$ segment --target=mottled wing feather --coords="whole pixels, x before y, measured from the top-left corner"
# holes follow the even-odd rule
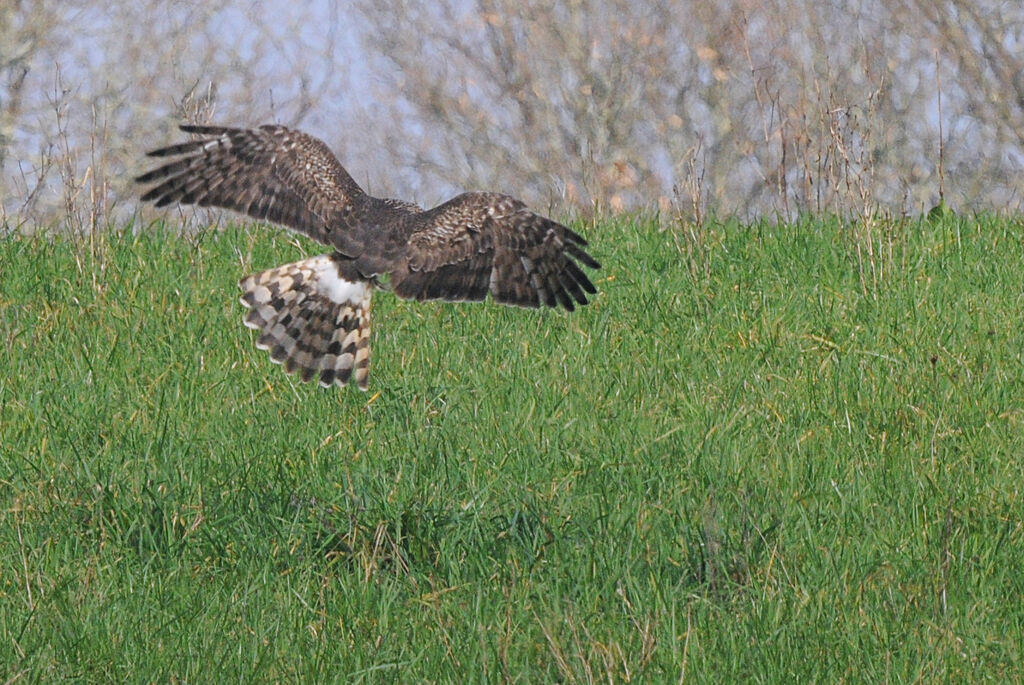
[[[148,156],[175,159],[138,177],[138,183],[155,184],[141,198],[162,206],[174,203],[221,207],[237,211],[257,219],[275,222],[305,234],[348,255],[358,254],[362,248],[361,231],[345,230],[361,227],[365,195],[327,146],[317,138],[282,126],[266,125],[254,130],[199,126],[181,126],[183,131],[200,135],[199,139],[150,151]]]
[[[528,307],[561,306],[570,311],[578,304],[587,304],[586,293],[596,293],[595,287],[576,262],[595,269],[601,266],[583,249],[587,243],[580,235],[552,220],[529,211],[521,201],[503,195],[484,193],[468,193],[415,217],[416,227],[410,232],[406,261],[391,274],[395,294],[412,299],[479,300],[489,291],[497,302]]]
[[[421,213],[424,209],[415,203],[407,201],[391,198],[385,198],[383,199],[379,199],[381,206],[390,209],[398,210],[404,213]]]
[[[512,213],[526,207],[521,202],[510,197],[483,193],[468,193],[459,196],[419,216],[417,227],[408,239],[408,258],[410,268],[415,271],[430,271],[444,265],[456,263],[469,258],[474,254],[493,251],[497,222],[504,220]]]

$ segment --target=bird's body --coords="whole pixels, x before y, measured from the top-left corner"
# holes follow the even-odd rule
[[[316,378],[325,386],[346,384],[353,375],[359,388],[367,389],[371,294],[384,280],[398,297],[418,300],[477,301],[490,294],[499,303],[526,307],[561,306],[571,311],[597,290],[576,262],[595,269],[600,265],[584,249],[587,241],[567,227],[531,211],[516,198],[496,193],[465,193],[427,211],[401,200],[375,198],[364,193],[321,140],[282,126],[262,126],[256,130],[184,125],[181,130],[200,135],[199,139],[151,151],[150,156],[175,159],[135,179],[139,182],[156,184],[141,197],[160,206],[176,203],[226,208],[291,228],[333,248],[334,252],[258,273],[241,280],[242,303],[251,309],[244,322],[261,333],[256,345],[269,350],[273,360],[307,381]]]

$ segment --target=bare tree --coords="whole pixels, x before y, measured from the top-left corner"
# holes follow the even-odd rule
[[[676,0],[558,0],[551,2],[500,0],[356,0],[353,4],[322,0],[299,6],[283,2],[159,0],[114,4],[88,0],[8,0],[0,5],[0,223],[32,230],[55,225],[84,231],[113,216],[136,211],[130,179],[140,167],[142,149],[176,135],[171,129],[179,120],[299,124],[328,141],[368,190],[431,202],[453,191],[472,188],[505,189],[544,209],[620,210],[656,207],[702,217],[709,211],[746,217],[825,211],[865,216],[878,207],[917,213],[938,201],[940,127],[947,203],[960,208],[1017,208],[1024,182],[1024,6],[999,0],[862,0],[722,0],[711,4]]]
[[[492,0],[469,3],[424,4],[399,0],[361,4],[368,25],[366,48],[382,55],[376,65],[384,77],[372,100],[395,122],[381,141],[396,167],[413,170],[414,176],[402,178],[418,192],[426,192],[429,183],[483,186],[525,192],[535,201],[550,201],[553,188],[571,205],[601,202],[618,209],[647,203],[650,189],[659,185],[653,165],[638,154],[638,143],[654,135],[656,113],[644,110],[652,91],[666,88],[665,75],[677,50],[672,27],[661,22],[665,9],[655,4],[620,2],[590,10],[585,3],[516,3]],[[420,130],[425,134],[414,139],[408,132]]]
[[[20,222],[32,230],[53,225],[84,231],[107,219],[116,204],[134,196],[130,179],[139,168],[141,152],[156,141],[168,139],[176,122],[223,117],[240,125],[275,120],[295,125],[303,122],[324,97],[343,88],[348,73],[335,67],[335,31],[318,31],[310,36],[305,16],[268,13],[260,2],[207,3],[197,0],[147,0],[135,3],[104,3],[93,0],[18,0],[0,5],[0,189],[0,219]]]
[[[937,53],[943,74],[945,131],[957,204],[1006,207],[1018,196],[1021,155],[1024,13],[1017,5],[989,0],[965,2],[817,2],[813,0],[729,0],[715,3],[609,0],[547,3],[482,0],[424,4],[403,0],[376,0],[358,5],[368,27],[365,48],[382,56],[377,66],[384,78],[373,99],[391,116],[393,134],[379,140],[396,166],[412,169],[401,181],[421,190],[436,183],[514,187],[536,202],[550,200],[551,189],[560,187],[567,203],[613,208],[667,205],[691,164],[690,152],[698,150],[707,199],[718,211],[748,215],[810,211],[859,211],[865,201],[906,210],[920,209],[937,198]]]

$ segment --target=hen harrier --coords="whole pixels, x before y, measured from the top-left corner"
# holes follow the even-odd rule
[[[465,193],[429,210],[399,200],[374,198],[364,193],[325,144],[312,136],[282,126],[268,125],[253,129],[182,125],[181,130],[200,138],[148,152],[148,156],[174,159],[136,178],[137,183],[156,184],[141,196],[159,207],[174,203],[227,208],[298,231],[332,248],[333,252],[251,275],[241,280],[242,302],[250,310],[243,323],[261,332],[256,344],[289,373],[298,372],[303,382],[317,378],[322,386],[345,385],[353,375],[359,388],[367,390],[370,353],[370,299],[374,288],[389,287],[398,297],[417,300],[480,301],[490,292],[496,302],[524,307],[561,306],[570,311],[597,291],[578,263],[597,270],[601,265],[583,249],[588,243],[577,232],[527,209],[523,202],[506,195],[482,192]]]

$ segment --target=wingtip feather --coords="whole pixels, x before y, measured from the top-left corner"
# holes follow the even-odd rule
[[[208,125],[188,124],[180,124],[179,128],[182,132],[203,135],[211,135],[216,136],[230,133],[239,129],[228,127]]]

